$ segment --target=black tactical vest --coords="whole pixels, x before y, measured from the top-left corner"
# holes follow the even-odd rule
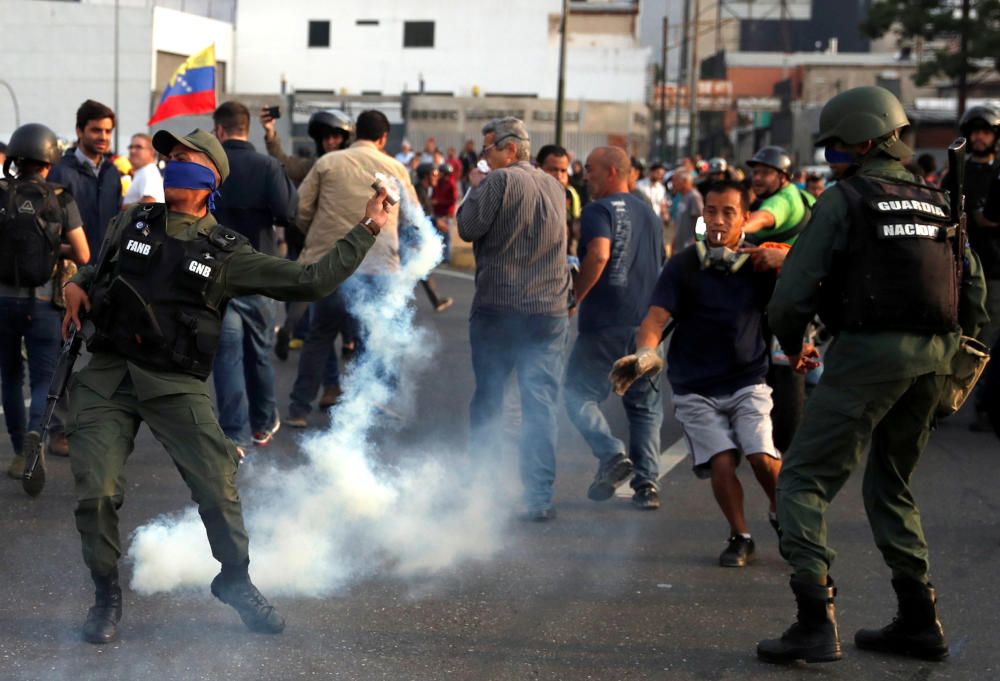
[[[958,328],[958,271],[955,253],[955,231],[946,192],[926,185],[877,177],[856,175],[836,183],[848,201],[850,225],[847,252],[835,255],[831,276],[823,282],[821,290],[821,318],[831,330],[898,331],[933,334],[952,332]]]
[[[109,263],[107,276],[98,276],[91,293],[93,309],[91,317],[96,331],[87,339],[90,352],[114,352],[142,366],[155,370],[185,373],[204,380],[209,376],[221,334],[222,320],[228,300],[220,283],[227,261],[236,248],[247,242],[244,236],[221,226],[214,227],[210,233],[191,240],[174,239],[166,234],[167,212],[164,204],[143,204],[129,213],[116,246],[116,260]]]

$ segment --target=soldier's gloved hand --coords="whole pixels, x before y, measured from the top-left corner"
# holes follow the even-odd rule
[[[80,313],[81,305],[87,313],[91,308],[91,303],[88,295],[84,289],[73,282],[69,282],[64,286],[63,290],[66,312],[62,324],[62,336],[65,341],[68,338],[70,330],[70,323],[78,332],[81,328]]]
[[[665,363],[654,348],[643,348],[633,354],[622,357],[615,362],[609,375],[609,379],[616,394],[622,397],[635,381],[646,376],[654,376],[662,370]]]

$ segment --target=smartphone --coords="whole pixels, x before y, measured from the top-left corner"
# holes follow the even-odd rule
[[[273,119],[277,119],[281,117],[280,110],[280,106],[270,106],[266,108],[268,116]]]

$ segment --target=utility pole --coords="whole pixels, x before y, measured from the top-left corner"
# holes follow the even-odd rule
[[[564,93],[565,87],[565,60],[567,25],[569,10],[569,0],[563,0],[562,5],[562,13],[560,25],[560,41],[556,111],[555,145],[563,146]]]
[[[688,39],[690,27],[690,0],[685,0],[682,27],[682,33],[681,56],[678,64],[675,95],[673,144],[675,161],[679,161],[681,154],[679,136],[681,85],[686,78],[688,62]]]
[[[666,127],[666,91],[668,56],[667,48],[669,24],[669,18],[664,16],[662,22],[661,65],[658,94],[659,134],[658,142],[659,156],[661,161],[665,161],[667,156]]]
[[[693,159],[698,149],[698,113],[697,88],[700,72],[698,60],[698,31],[700,11],[700,0],[694,0],[694,8],[692,26],[693,41],[691,47],[691,59],[689,93],[689,154]]]
[[[964,115],[966,108],[968,90],[967,81],[968,51],[970,0],[963,0],[962,5],[962,10],[960,34],[960,71],[958,75],[957,92],[958,107],[957,114],[958,120]]]

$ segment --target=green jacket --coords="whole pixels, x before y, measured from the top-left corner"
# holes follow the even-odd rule
[[[842,192],[834,187],[822,194],[815,204],[811,220],[789,253],[768,308],[768,323],[786,352],[792,354],[800,352],[806,326],[818,311],[819,287],[830,273],[834,253],[846,252],[849,226],[848,204]],[[844,330],[831,344],[824,357],[825,365],[823,380],[835,384],[868,384],[902,379],[933,372],[940,375],[951,374],[950,363],[959,345],[960,334],[928,335],[894,331],[868,332]],[[985,281],[978,259],[971,250],[966,250],[968,266],[960,295],[959,321],[964,335],[975,336],[988,317],[985,306],[986,292]],[[914,177],[897,161],[884,157],[867,159],[859,170],[860,174],[914,181]]]
[[[229,257],[220,283],[229,297],[257,294],[280,300],[316,300],[329,294],[355,271],[376,239],[365,227],[358,225],[349,232],[317,263],[307,266],[288,260],[259,253],[247,243],[240,247]],[[108,400],[128,374],[139,399],[143,401],[165,395],[184,393],[207,394],[207,383],[192,376],[180,373],[152,371],[139,366],[113,353],[95,353],[85,368],[76,375],[78,380]],[[206,234],[217,224],[210,212],[203,218],[172,212],[168,215],[167,232],[170,236],[184,240],[194,239],[197,234]],[[132,208],[119,214],[110,224],[105,239],[105,248],[113,248],[109,256],[116,261],[121,229],[128,224]],[[72,281],[88,289],[97,271],[96,265],[89,265],[80,269]]]

